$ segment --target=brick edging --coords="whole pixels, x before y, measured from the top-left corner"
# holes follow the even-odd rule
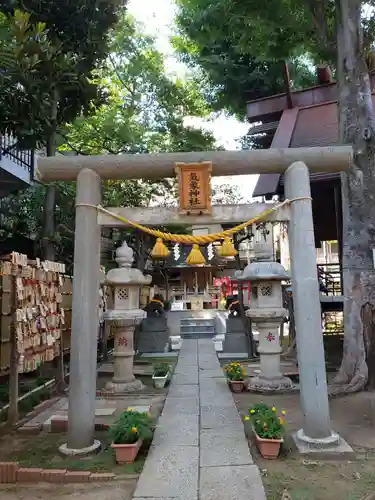
[[[109,481],[116,479],[116,474],[112,473],[101,473],[86,471],[72,471],[65,469],[54,469],[28,468],[20,467],[17,462],[0,462],[0,484],[19,483],[36,483],[40,482],[55,483],[79,483]]]

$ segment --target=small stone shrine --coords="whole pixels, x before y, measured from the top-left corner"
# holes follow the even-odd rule
[[[142,389],[143,385],[141,381],[135,378],[133,373],[134,345],[134,330],[141,322],[145,317],[146,313],[139,308],[139,298],[140,286],[147,285],[151,282],[151,276],[145,276],[140,270],[131,267],[133,262],[133,251],[125,242],[116,251],[116,261],[119,267],[108,271],[105,284],[111,287],[113,296],[113,309],[109,310],[104,313],[105,319],[109,321],[114,332],[114,376],[111,382],[108,383],[107,388],[110,392],[121,393],[135,392]]]
[[[292,389],[293,383],[289,378],[282,375],[280,368],[280,357],[282,350],[280,344],[279,331],[281,323],[287,312],[283,307],[282,290],[281,282],[291,279],[281,264],[272,261],[272,248],[269,243],[259,243],[254,245],[254,251],[258,260],[248,265],[242,273],[238,273],[237,277],[238,281],[249,281],[251,285],[250,307],[245,313],[256,324],[259,332],[259,343],[258,352],[260,356],[260,375],[250,378],[248,387],[250,391],[261,392],[281,392]]]
[[[167,324],[167,319],[164,307],[163,297],[160,295],[155,295],[154,297],[144,309],[147,315],[147,316],[141,323],[138,336],[137,349],[140,353],[162,353],[168,351],[169,339],[169,330]]]

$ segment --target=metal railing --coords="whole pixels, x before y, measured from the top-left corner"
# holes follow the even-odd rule
[[[5,157],[9,159],[29,172],[31,181],[33,179],[34,171],[34,165],[35,155],[34,151],[30,150],[26,150],[20,149],[17,145],[17,140],[13,137],[9,135],[0,136],[1,145],[0,152],[0,158]]]
[[[327,291],[325,295],[332,295],[337,296],[342,295],[342,278],[341,271],[339,263],[328,263],[324,264],[318,264],[318,268],[319,276]]]

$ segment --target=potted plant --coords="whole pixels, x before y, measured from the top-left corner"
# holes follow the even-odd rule
[[[152,378],[153,379],[154,387],[160,389],[164,387],[169,376],[170,371],[170,367],[168,363],[164,362],[162,362],[155,365]]]
[[[136,412],[130,408],[122,414],[109,429],[109,433],[112,440],[111,447],[115,450],[116,461],[118,464],[131,463],[134,461],[141,446],[144,440],[152,438],[152,419],[149,413]]]
[[[249,409],[250,416],[246,416],[244,420],[251,420],[256,445],[263,458],[270,459],[274,459],[278,457],[281,444],[283,443],[285,432],[285,417],[286,413],[284,409],[279,416],[276,408],[261,403]]]
[[[244,378],[246,377],[246,372],[243,366],[238,362],[233,362],[224,366],[224,370],[230,387],[233,392],[238,393],[243,391],[245,386]]]

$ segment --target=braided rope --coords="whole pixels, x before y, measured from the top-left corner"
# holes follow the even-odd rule
[[[82,203],[76,204],[76,207],[83,206],[94,208],[132,227],[157,238],[160,238],[165,241],[171,241],[177,243],[205,245],[229,237],[281,208],[282,207],[294,201],[302,199],[312,199],[309,197],[300,197],[292,200],[286,200],[264,211],[260,214],[247,221],[227,230],[217,233],[206,235],[197,236],[176,234],[164,232],[147,227],[130,220],[111,212],[100,205],[94,205]]]

